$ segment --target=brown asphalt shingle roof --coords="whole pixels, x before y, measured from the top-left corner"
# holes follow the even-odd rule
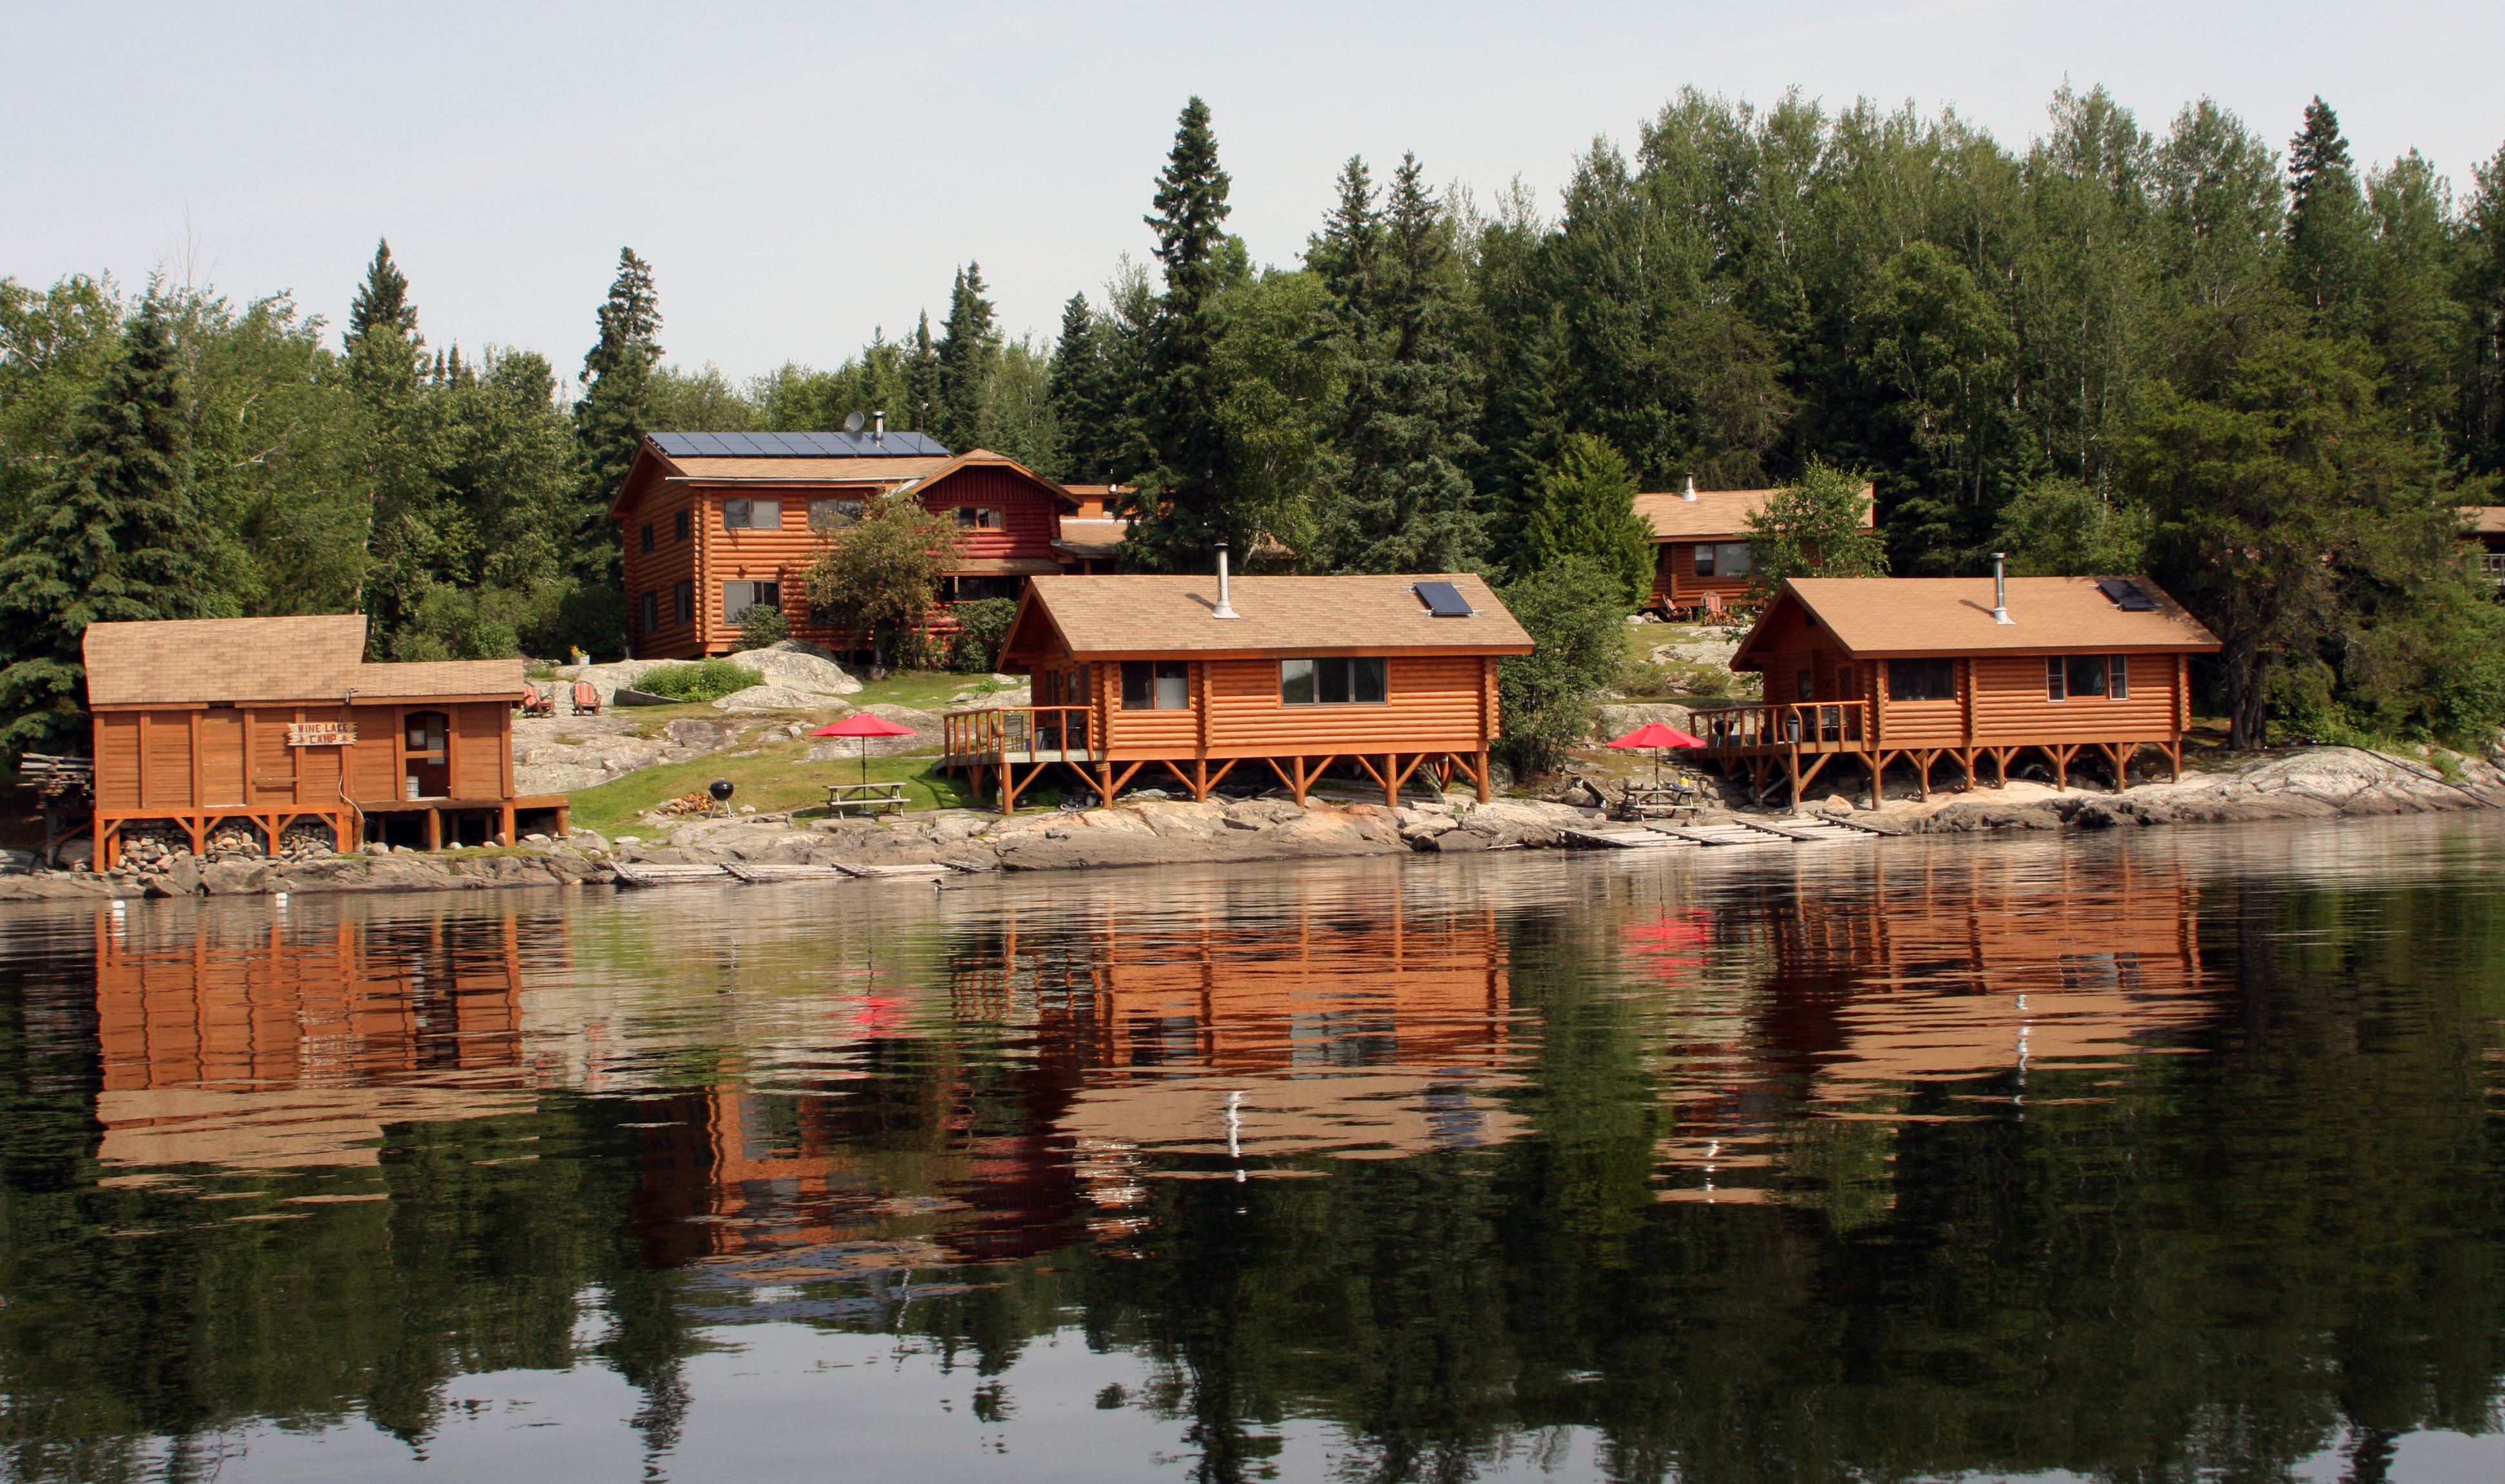
[[[1234,577],[1230,585],[1231,604],[1240,617],[1232,622],[1212,617],[1218,587],[1215,575],[1055,575],[1031,578],[1029,604],[1049,618],[1076,654],[1166,654],[1214,651],[1283,653],[1330,650],[1377,653],[1418,649],[1529,653],[1533,640],[1481,579],[1471,574],[1424,574]],[[1470,617],[1434,618],[1411,587],[1426,581],[1450,581],[1475,611]]]
[[[921,478],[960,461],[936,456],[799,458],[688,457],[676,458],[654,454],[666,476],[704,482],[739,483],[743,482],[846,484],[880,484]]]
[[[363,663],[367,618],[360,614],[92,624],[85,632],[82,645],[91,706],[232,702],[335,702],[353,688],[361,701],[457,695],[520,693],[524,683],[521,659],[395,664]]]
[[[2505,506],[2485,506],[2481,507],[2465,507],[2463,514],[2472,521],[2470,529],[2472,533],[2480,535],[2505,535]]]
[[[1691,503],[1678,492],[1639,494],[1635,499],[1635,511],[1651,523],[1655,541],[1711,538],[1736,540],[1747,538],[1750,519],[1777,491],[1772,489],[1696,491],[1696,500]],[[1875,529],[1875,506],[1865,503],[1861,522],[1863,529]],[[1866,501],[1873,489],[1867,484],[1862,491]]]
[[[1995,584],[1991,577],[1923,578],[1790,578],[1735,657],[1735,664],[1755,659],[1754,641],[1784,602],[1797,602],[1853,655],[1965,655],[1983,652],[2213,651],[2220,641],[2146,577],[2126,577],[2158,604],[2154,611],[2123,611],[2097,587],[2097,576],[2008,577],[2007,604],[2012,625],[1996,625],[1992,615]]]

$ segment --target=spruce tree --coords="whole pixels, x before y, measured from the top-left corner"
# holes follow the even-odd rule
[[[2361,329],[2361,303],[2373,235],[2359,180],[2335,112],[2317,95],[2305,111],[2303,130],[2291,140],[2289,159],[2290,205],[2287,223],[2287,266],[2289,283],[2321,333],[2351,334]]]
[[[1208,107],[1197,95],[1183,108],[1166,168],[1157,176],[1153,214],[1144,220],[1154,229],[1166,285],[1147,332],[1141,382],[1131,407],[1146,448],[1146,463],[1133,507],[1138,520],[1120,554],[1126,569],[1199,570],[1210,562],[1215,542],[1225,539],[1243,552],[1254,534],[1230,509],[1228,440],[1220,412],[1223,392],[1214,353],[1218,334],[1214,302],[1225,280],[1229,176],[1219,167]]]
[[[82,747],[85,695],[82,638],[89,623],[203,617],[213,610],[212,583],[199,556],[208,537],[193,500],[176,352],[159,299],[152,293],[124,331],[123,353],[82,409],[61,470],[37,496],[26,518],[0,549],[0,746],[10,751]]]
[[[1625,458],[1605,439],[1587,432],[1568,436],[1557,462],[1541,480],[1537,500],[1523,534],[1524,563],[1531,572],[1545,570],[1578,559],[1588,560],[1615,577],[1619,590],[1610,596],[1625,610],[1641,604],[1650,590],[1653,565],[1649,524],[1634,510],[1637,482]]]
[[[1083,293],[1067,301],[1051,362],[1047,396],[1061,437],[1061,456],[1055,476],[1074,483],[1109,484],[1117,482],[1131,444],[1122,390],[1111,353],[1112,328],[1091,309]]]
[[[1347,391],[1336,437],[1346,470],[1333,505],[1321,521],[1323,562],[1332,569],[1382,572],[1475,570],[1488,557],[1487,515],[1466,471],[1481,450],[1468,431],[1478,407],[1479,378],[1461,337],[1462,285],[1447,218],[1424,184],[1415,155],[1405,156],[1383,211],[1376,212],[1362,160],[1352,159],[1341,175],[1339,204],[1309,259],[1331,292],[1334,325],[1327,337],[1338,351]]]
[[[894,422],[916,431],[930,432],[937,407],[939,377],[937,354],[931,334],[927,311],[920,316],[903,369],[903,386],[908,405]],[[966,451],[949,444],[953,453]]]
[[[933,420],[935,436],[953,451],[963,452],[979,445],[986,420],[989,383],[1001,348],[992,304],[985,296],[978,263],[970,263],[955,277],[950,311],[935,352],[935,406]]]
[[[583,473],[574,536],[577,572],[586,584],[615,588],[619,580],[620,548],[606,513],[624,481],[646,432],[651,382],[663,351],[656,338],[661,322],[651,267],[629,248],[621,249],[617,274],[598,315],[599,336],[583,363],[584,392],[573,410]]]

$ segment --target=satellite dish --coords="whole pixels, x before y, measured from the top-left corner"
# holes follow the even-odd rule
[[[859,434],[864,424],[864,415],[858,411],[854,411],[847,416],[844,422],[844,431],[848,433]]]

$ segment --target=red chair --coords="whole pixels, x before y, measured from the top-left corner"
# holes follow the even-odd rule
[[[598,692],[593,683],[586,679],[580,679],[574,683],[572,691],[573,713],[577,715],[599,714],[601,707]]]

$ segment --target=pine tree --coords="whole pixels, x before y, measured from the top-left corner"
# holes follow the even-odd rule
[[[208,617],[215,602],[200,556],[205,535],[192,498],[177,355],[158,298],[152,294],[124,331],[123,353],[83,409],[63,466],[0,551],[0,746],[14,752],[80,743],[86,694],[81,641],[89,623]]]
[[[662,323],[650,266],[629,248],[621,249],[617,274],[598,316],[599,337],[583,362],[584,393],[574,408],[577,438],[583,467],[583,484],[578,502],[574,535],[576,569],[587,584],[615,588],[619,581],[620,550],[607,516],[646,433],[651,381],[663,352],[655,337]]]
[[[935,350],[935,406],[933,418],[934,435],[954,452],[964,452],[979,445],[986,418],[989,384],[1001,347],[992,303],[985,296],[978,263],[970,263],[955,277],[950,311]]]
[[[1155,214],[1144,219],[1154,230],[1166,286],[1147,330],[1142,376],[1131,405],[1148,460],[1133,503],[1137,520],[1120,556],[1127,569],[1152,570],[1197,570],[1210,561],[1215,542],[1227,539],[1244,551],[1254,534],[1230,512],[1228,441],[1220,411],[1222,395],[1214,353],[1218,333],[1213,303],[1225,280],[1229,176],[1220,168],[1207,105],[1195,95],[1182,110],[1167,165],[1156,180]]]
[[[1110,329],[1091,309],[1083,293],[1067,301],[1051,362],[1047,396],[1061,437],[1061,455],[1055,476],[1074,483],[1112,484],[1128,447],[1127,427],[1109,351]]]
[[[1450,240],[1451,224],[1425,186],[1415,155],[1405,156],[1384,210],[1376,211],[1363,161],[1352,158],[1340,178],[1340,202],[1307,260],[1321,271],[1332,296],[1334,327],[1326,335],[1338,352],[1347,388],[1336,440],[1347,468],[1334,503],[1322,522],[1323,564],[1332,569],[1381,572],[1467,570],[1483,565],[1488,553],[1487,516],[1466,470],[1480,451],[1468,429],[1477,408],[1479,378],[1461,339],[1461,282]]]
[[[2303,130],[2290,141],[2290,207],[2287,224],[2288,282],[2322,333],[2341,334],[2358,332],[2372,235],[2359,180],[2334,111],[2317,95],[2305,111]]]
[[[1603,437],[1578,432],[1566,438],[1558,461],[1540,482],[1538,499],[1523,533],[1524,563],[1530,571],[1545,570],[1575,559],[1588,560],[1616,578],[1620,591],[1612,595],[1622,608],[1631,609],[1642,603],[1650,589],[1653,565],[1649,525],[1634,509],[1637,482],[1624,457]]]
[[[896,422],[916,431],[931,432],[937,406],[939,376],[938,361],[926,311],[919,318],[915,334],[906,356],[903,371],[903,385],[907,405]],[[951,452],[964,452],[952,446]]]

